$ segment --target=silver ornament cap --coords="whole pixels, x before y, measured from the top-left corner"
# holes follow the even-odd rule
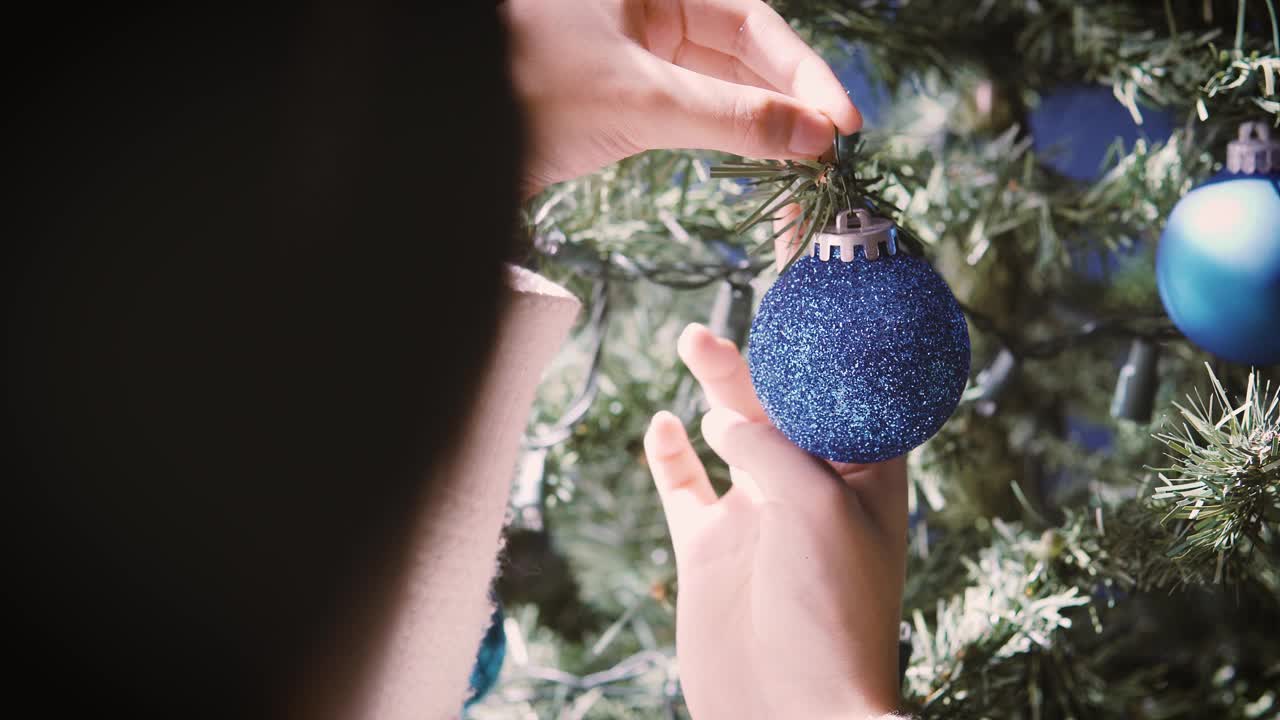
[[[840,260],[847,263],[854,259],[854,247],[861,247],[866,260],[877,260],[880,256],[880,244],[884,242],[888,254],[896,255],[896,227],[891,220],[875,216],[863,209],[842,210],[836,215],[834,223],[815,235],[809,253],[824,262],[831,260],[832,248],[840,248]],[[850,226],[850,215],[857,225]]]
[[[1243,123],[1239,126],[1238,138],[1228,143],[1227,149],[1226,168],[1230,173],[1245,174],[1265,174],[1273,172],[1280,172],[1280,140],[1272,140],[1270,128],[1263,122],[1251,121]]]

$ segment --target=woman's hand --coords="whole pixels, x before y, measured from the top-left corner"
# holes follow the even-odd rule
[[[817,156],[832,145],[834,125],[843,134],[856,132],[862,119],[828,65],[793,32],[784,20],[761,0],[508,0],[502,5],[511,33],[513,81],[527,116],[530,142],[524,179],[527,196],[550,184],[579,176],[641,151],[656,148],[706,148],[754,157],[795,158]]]
[[[682,686],[694,720],[765,718],[845,719],[877,717],[893,711],[898,700],[897,639],[905,565],[907,513],[904,459],[868,466],[825,463],[798,449],[770,424],[750,385],[748,369],[734,345],[693,324],[680,337],[679,354],[702,385],[711,408],[702,421],[703,436],[714,451],[730,465],[733,487],[718,500],[678,418],[666,412],[655,416],[645,439],[646,454],[667,515],[678,567],[677,640]]]

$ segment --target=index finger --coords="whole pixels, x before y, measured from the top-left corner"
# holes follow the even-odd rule
[[[829,507],[835,498],[850,495],[834,476],[828,464],[798,448],[768,421],[753,421],[726,407],[711,408],[702,421],[703,436],[712,450],[731,466],[747,473],[755,483],[762,498],[783,503]]]
[[[694,323],[685,328],[677,343],[678,353],[698,381],[706,396],[711,408],[724,407],[752,420],[767,420],[767,416],[756,395],[747,366],[738,350],[731,341],[717,337],[704,326]]]
[[[855,133],[862,127],[862,118],[841,84],[825,61],[797,35],[780,15],[761,0],[674,0],[682,7],[686,38],[691,42],[708,47],[734,57],[773,86],[824,113],[843,134]]]

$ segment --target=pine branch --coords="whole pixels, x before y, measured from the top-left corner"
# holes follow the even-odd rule
[[[1274,542],[1280,516],[1280,396],[1254,372],[1250,374],[1244,399],[1234,407],[1214,372],[1208,368],[1214,390],[1207,399],[1187,397],[1187,405],[1178,405],[1183,426],[1154,436],[1170,450],[1171,467],[1155,469],[1162,483],[1152,497],[1167,513],[1166,518],[1186,521],[1177,541],[1168,551],[1170,555],[1190,563],[1215,563],[1214,582],[1219,582],[1246,569],[1244,565],[1254,548]]]
[[[1056,634],[1072,625],[1068,610],[1088,604],[1089,598],[1076,588],[1054,583],[1048,575],[1050,565],[1061,550],[1051,534],[1037,538],[1017,524],[993,522],[992,544],[980,550],[973,559],[963,559],[971,584],[960,593],[939,603],[931,625],[919,609],[912,614],[915,628],[912,662],[907,671],[906,692],[921,710],[933,713],[963,711],[966,716],[982,716],[984,708],[997,707],[1019,697],[1026,702],[1021,665],[1034,651],[1052,648]]]
[[[865,144],[858,135],[835,138],[830,161],[745,161],[717,165],[711,168],[711,177],[743,180],[768,194],[752,213],[734,229],[741,235],[760,224],[775,221],[783,207],[794,202],[801,210],[795,219],[784,226],[775,226],[757,246],[757,250],[770,246],[774,239],[793,228],[798,228],[794,254],[787,260],[786,267],[808,250],[811,239],[830,225],[839,211],[861,208],[898,220],[898,240],[907,250],[919,253],[923,245],[903,223],[902,210],[886,200],[880,191],[886,179],[882,176],[861,174],[858,166],[865,164]]]
[[[674,667],[588,688],[588,681],[640,652],[669,653],[675,631],[670,599],[674,575],[659,504],[639,458],[639,439],[650,414],[659,408],[696,409],[699,395],[670,349],[682,324],[706,318],[706,284],[752,277],[769,263],[721,252],[768,244],[769,222],[787,201],[806,204],[805,232],[854,199],[869,200],[910,230],[976,315],[975,356],[993,356],[999,344],[1025,351],[1028,361],[993,417],[964,408],[912,462],[913,491],[929,499],[916,546],[932,555],[908,576],[906,607],[919,611],[926,632],[907,684],[929,717],[1265,717],[1277,710],[1264,693],[1280,679],[1280,654],[1245,621],[1225,628],[1239,593],[1263,607],[1256,624],[1280,618],[1280,549],[1274,472],[1259,460],[1235,476],[1223,470],[1243,467],[1184,417],[1177,456],[1162,480],[1132,481],[1154,444],[1137,428],[1106,452],[1085,452],[1062,428],[1065,413],[1093,413],[1101,424],[1114,376],[1112,332],[1167,332],[1165,323],[1134,324],[1158,310],[1152,287],[1138,300],[1075,309],[1100,322],[1074,334],[1081,315],[1048,316],[1047,308],[1089,301],[1114,278],[1084,287],[1073,268],[1083,254],[1152,243],[1175,201],[1209,172],[1238,119],[1272,111],[1275,50],[1267,44],[1265,21],[1246,29],[1240,54],[1213,46],[1236,27],[1235,10],[1204,19],[1198,3],[1112,3],[1057,0],[789,0],[787,14],[823,46],[861,43],[875,72],[897,92],[893,117],[842,160],[814,163],[726,162],[737,175],[711,178],[705,154],[651,152],[547,192],[528,212],[534,262],[584,295],[601,276],[611,279],[612,320],[599,372],[599,394],[565,441],[546,451],[547,524],[572,567],[579,597],[607,626],[570,642],[526,606],[515,617],[530,633],[531,672],[509,686],[507,718],[584,713],[586,718],[679,717]],[[1033,150],[1024,127],[962,125],[956,115],[973,78],[992,80],[1018,105],[1061,83],[1108,83],[1137,120],[1149,102],[1164,103],[1189,121],[1170,141],[1114,149],[1101,179],[1079,184],[1052,171],[1047,154]],[[591,350],[580,346],[543,388],[537,425],[555,423],[572,403]],[[1183,383],[1198,354],[1179,344],[1161,358],[1165,386]],[[1218,435],[1231,435],[1232,411],[1216,393],[1193,412]],[[1061,496],[1034,496],[1060,474],[1097,506],[1087,512]],[[1009,524],[992,518],[1018,516],[1010,484],[1024,488],[1042,517]],[[1129,636],[1141,636],[1151,657],[1115,658]],[[1218,444],[1255,460],[1261,451],[1239,439]],[[903,119],[934,119],[927,132],[906,131]],[[1150,268],[1139,253],[1134,273],[1150,287]]]

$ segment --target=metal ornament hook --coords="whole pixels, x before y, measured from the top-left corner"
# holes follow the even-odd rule
[[[831,260],[832,248],[840,248],[840,260],[847,263],[854,259],[856,246],[862,248],[864,258],[872,262],[880,257],[880,244],[884,243],[889,256],[896,254],[896,227],[892,221],[884,218],[873,216],[865,209],[841,210],[836,215],[834,223],[815,235],[809,253],[824,262]],[[851,215],[856,221],[857,225],[850,227]]]
[[[1280,171],[1280,141],[1272,139],[1270,129],[1266,123],[1255,121],[1243,122],[1239,127],[1237,139],[1230,141],[1227,147],[1226,168],[1230,173],[1253,174],[1264,174]]]

